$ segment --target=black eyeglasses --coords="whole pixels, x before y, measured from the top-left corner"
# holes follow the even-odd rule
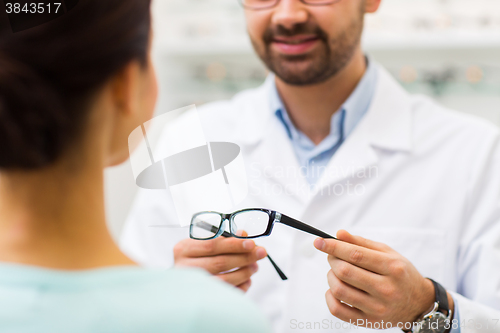
[[[242,6],[246,9],[255,10],[259,10],[268,9],[277,6],[280,0],[238,0]],[[331,5],[341,1],[342,0],[298,0],[306,5],[317,6],[322,6]]]
[[[228,214],[210,211],[201,212],[193,215],[190,226],[190,238],[198,240],[208,240],[216,238],[220,236],[227,237],[233,237],[241,239],[252,239],[269,236],[271,233],[275,223],[281,223],[314,235],[324,238],[336,239],[336,238],[313,227],[278,212],[266,209],[254,208],[241,210]],[[269,256],[268,258],[282,279],[286,281],[287,277]],[[230,225],[225,225],[227,220]],[[246,234],[241,234],[242,230]]]

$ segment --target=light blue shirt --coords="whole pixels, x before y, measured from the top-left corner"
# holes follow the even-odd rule
[[[271,110],[273,110],[285,128],[287,132],[300,165],[309,184],[313,185],[317,183],[330,160],[344,141],[352,132],[367,112],[372,102],[375,91],[378,75],[376,66],[367,58],[367,68],[364,75],[353,92],[342,106],[332,115],[330,123],[331,127],[331,131],[327,137],[316,146],[307,136],[297,129],[291,120],[280,97],[274,82],[271,86],[270,99]],[[454,307],[454,322],[460,322],[460,317],[456,307]],[[460,333],[460,328],[458,324],[458,328],[452,328],[450,333]]]
[[[148,270],[134,266],[97,269],[85,271],[60,271],[20,265],[0,264],[0,332],[5,333],[117,333],[157,332],[198,333],[270,332],[267,322],[254,305],[238,290],[198,269]]]
[[[367,69],[364,75],[353,92],[342,106],[333,115],[330,121],[331,129],[330,133],[323,141],[316,145],[304,134],[297,129],[291,120],[280,97],[274,82],[271,87],[270,98],[271,108],[283,124],[293,145],[293,148],[306,178],[311,185],[316,184],[323,172],[327,164],[343,142],[351,133],[366,113],[371,103],[375,90],[378,73],[375,65],[367,59]]]

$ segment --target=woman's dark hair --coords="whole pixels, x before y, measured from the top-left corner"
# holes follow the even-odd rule
[[[150,0],[80,0],[75,8],[50,22],[14,34],[6,22],[6,16],[0,18],[0,169],[6,170],[23,169],[28,170],[44,167],[56,161],[79,137],[85,124],[89,106],[95,93],[115,74],[133,60],[139,60],[143,68],[147,66],[148,48],[151,22],[150,15]],[[5,15],[2,3],[0,16]]]

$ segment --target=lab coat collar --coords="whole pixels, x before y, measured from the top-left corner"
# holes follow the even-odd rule
[[[330,161],[318,184],[320,189],[328,186],[349,177],[353,177],[363,170],[377,165],[380,157],[380,151],[387,151],[405,153],[412,153],[412,126],[411,97],[391,76],[386,70],[379,66],[379,74],[375,94],[368,112]]]
[[[364,137],[372,146],[388,150],[404,152],[411,152],[413,146],[412,139],[412,128],[411,97],[383,67],[379,66],[379,74],[378,81],[373,101],[365,117],[361,122],[356,130],[358,136]]]
[[[272,128],[273,113],[268,102],[270,98],[269,94],[275,78],[274,74],[270,73],[267,77],[264,83],[257,88],[245,91],[237,95],[233,99],[236,109],[244,111],[236,115],[237,119],[236,122],[240,125],[235,128],[234,138],[235,142],[249,147],[259,144],[266,136]]]
[[[412,147],[411,114],[411,97],[382,66],[373,61],[373,65],[377,67],[378,74],[374,97],[367,113],[342,146],[347,146],[348,141],[362,141],[366,145],[394,151],[411,152]],[[239,94],[234,98],[237,105],[245,110],[240,116],[238,129],[235,135],[240,143],[247,145],[256,145],[273,129],[274,121],[274,112],[270,107],[270,98],[269,93],[276,77],[271,73],[259,88]]]

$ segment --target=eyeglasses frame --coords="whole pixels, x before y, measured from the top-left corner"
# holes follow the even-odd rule
[[[246,208],[227,214],[214,211],[206,211],[197,213],[193,215],[190,226],[190,238],[197,240],[207,240],[214,239],[226,233],[225,237],[234,237],[240,239],[253,239],[270,236],[272,232],[275,223],[281,223],[304,232],[328,239],[336,239],[336,238],[322,231],[288,216],[272,210],[260,208]],[[232,230],[234,219],[237,215],[249,211],[261,211],[267,213],[269,217],[268,224],[266,231],[260,235],[250,236],[240,236],[236,235],[236,230]],[[208,213],[221,215],[221,222],[216,233],[213,237],[207,238],[200,238],[192,237],[194,224],[192,223],[197,216]],[[224,230],[226,221],[229,221],[229,233]],[[214,230],[208,230],[214,232]]]
[[[281,0],[274,0],[274,4],[268,6],[256,8],[257,7],[251,7],[247,6],[244,4],[244,0],[238,0],[238,2],[244,9],[251,10],[256,10],[256,11],[260,10],[264,10],[273,8],[277,6]],[[326,6],[334,4],[341,1],[342,0],[328,0],[323,3],[314,4],[308,3],[307,4],[307,0],[298,0],[302,3],[309,6]]]
[[[206,211],[197,213],[193,215],[190,225],[190,238],[197,240],[207,240],[214,239],[220,236],[227,238],[232,237],[243,239],[253,239],[271,235],[275,223],[282,223],[291,227],[325,238],[336,239],[336,238],[325,233],[315,228],[275,211],[259,208],[247,208],[228,214],[221,213],[213,211]],[[235,234],[236,230],[233,233],[231,221],[234,221],[234,216],[248,211],[261,211],[267,213],[269,217],[267,229],[263,234],[251,237],[239,236]],[[221,217],[221,221],[219,227],[210,224],[205,222],[201,227],[216,234],[213,237],[207,238],[197,238],[192,236],[193,232],[193,222],[197,216],[208,213],[217,214]],[[280,268],[268,254],[267,257],[279,275],[282,280],[287,280],[288,278]],[[229,232],[224,230],[226,221],[229,221]]]

